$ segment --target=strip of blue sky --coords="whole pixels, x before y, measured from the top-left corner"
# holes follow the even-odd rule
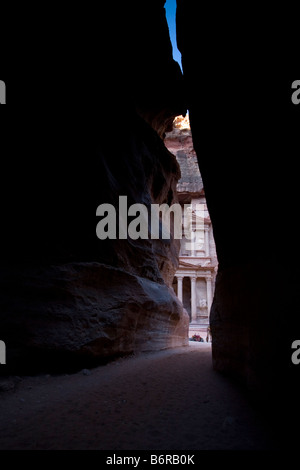
[[[181,68],[181,55],[177,47],[176,36],[176,0],[166,0],[165,7],[167,20],[169,28],[170,36],[172,44],[173,50],[173,57],[179,64]]]

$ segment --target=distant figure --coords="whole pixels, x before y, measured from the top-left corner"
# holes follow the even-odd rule
[[[191,341],[202,342],[204,342],[204,339],[199,335],[195,334],[191,337],[193,338],[190,338]]]
[[[209,342],[210,341],[211,343],[212,339],[211,330],[209,326],[208,325],[207,330],[206,342]]]

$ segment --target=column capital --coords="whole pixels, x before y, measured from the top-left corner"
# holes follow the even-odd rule
[[[180,274],[178,275],[179,274],[175,274],[175,278],[176,276],[177,280],[181,280],[182,281],[185,276]]]
[[[195,282],[196,281],[198,276],[197,275],[193,275],[191,276],[190,277],[191,281]]]

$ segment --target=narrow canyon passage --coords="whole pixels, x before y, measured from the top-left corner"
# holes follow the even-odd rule
[[[237,386],[211,368],[211,345],[206,343],[191,343],[188,347],[180,348],[128,357],[91,370],[84,370],[71,375],[27,377],[11,379],[11,390],[2,391],[0,407],[1,422],[0,427],[0,449],[81,449],[118,450],[203,450],[232,449],[272,449],[270,434],[267,426]]]

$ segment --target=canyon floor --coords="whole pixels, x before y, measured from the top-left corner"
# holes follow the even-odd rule
[[[273,449],[274,445],[268,425],[248,401],[241,388],[212,369],[211,343],[190,343],[189,346],[155,353],[146,353],[116,360],[106,365],[68,375],[46,375],[31,377],[14,377],[1,382],[0,405],[0,449],[38,449],[159,450],[210,450],[233,449],[240,450]]]

